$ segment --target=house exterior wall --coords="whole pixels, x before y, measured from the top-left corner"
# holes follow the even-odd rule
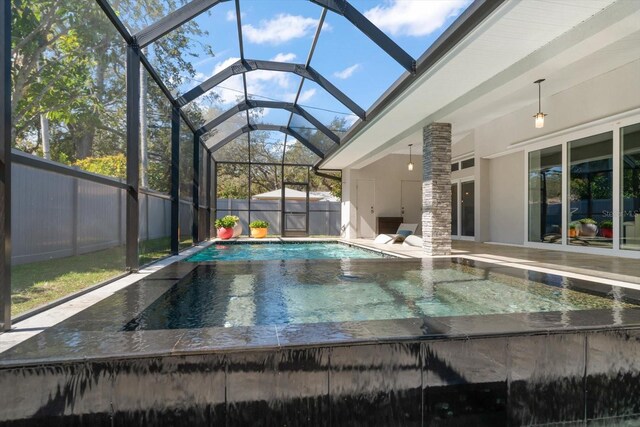
[[[524,201],[526,197],[526,187],[523,172],[524,152],[515,153],[486,161],[489,172],[488,218],[483,218],[489,227],[489,241],[514,244],[523,244],[523,238],[525,229],[524,216]]]
[[[452,157],[454,161],[474,157],[475,167],[457,171],[451,174],[452,181],[474,179],[476,188],[475,209],[475,240],[523,245],[526,228],[525,203],[527,196],[525,150],[546,140],[557,139],[560,134],[567,141],[571,139],[575,129],[587,129],[596,123],[613,123],[617,120],[614,116],[640,109],[640,59],[561,92],[543,97],[542,110],[548,115],[543,129],[535,129],[532,115],[537,109],[537,104],[514,111],[476,128],[453,142]],[[419,167],[412,172],[407,171],[408,155],[392,154],[361,169],[351,169],[350,178],[344,179],[349,191],[343,194],[349,219],[342,222],[350,225],[351,237],[356,237],[356,212],[353,205],[356,199],[356,183],[358,179],[370,179],[376,182],[375,216],[401,216],[400,189],[402,180],[421,180]],[[420,164],[421,158],[415,155],[414,164]],[[455,137],[456,129],[454,122],[452,131]]]
[[[526,214],[524,210],[527,194],[525,150],[552,140],[565,142],[576,138],[576,129],[582,129],[581,133],[589,134],[589,128],[597,123],[615,123],[617,115],[640,109],[640,60],[631,63],[542,100],[542,110],[548,114],[543,129],[535,129],[531,112],[537,111],[537,105],[518,110],[474,129],[475,142],[474,147],[476,167],[475,175],[477,180],[483,176],[483,169],[487,168],[489,177],[486,186],[478,181],[479,189],[476,195],[476,214],[480,223],[475,230],[487,229],[486,233],[476,233],[476,240],[513,244],[525,244]]]
[[[421,168],[422,162],[420,155],[413,155],[414,171],[408,171],[407,166],[409,159],[409,155],[393,154],[359,169],[351,169],[343,170],[343,200],[342,235],[346,238],[353,238],[358,237],[357,224],[357,180],[371,180],[375,182],[375,198],[374,209],[376,217],[401,217],[401,186],[403,180],[422,181],[422,172]]]
[[[544,128],[538,130],[534,126],[533,115],[537,110],[537,103],[508,114],[475,129],[476,144],[475,145],[476,157],[485,157],[504,152],[513,144],[548,135],[570,128],[588,123],[640,107],[640,59],[551,96],[543,97],[542,109],[547,115]]]

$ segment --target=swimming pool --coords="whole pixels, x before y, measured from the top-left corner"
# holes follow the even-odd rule
[[[553,422],[606,425],[640,421],[640,357],[640,290],[462,259],[319,259],[311,260],[178,262],[159,270],[0,355],[0,389],[13,390],[6,397],[8,411],[0,411],[0,422],[40,420],[42,425],[81,423],[95,425],[155,423],[177,425],[249,425],[268,416],[274,425],[310,425],[309,420],[329,421],[333,425],[544,425]],[[114,389],[123,397],[114,400]]]
[[[594,309],[610,309],[630,306],[623,302],[572,290],[562,282],[548,284],[528,278],[509,275],[499,269],[486,269],[448,261],[420,260],[379,260],[352,260],[292,260],[279,262],[215,263],[199,266],[125,326],[124,330],[156,329],[189,329],[198,328],[364,321],[429,317],[470,316],[516,313],[551,312],[566,312]]]
[[[241,243],[219,243],[204,249],[186,260],[190,262],[225,261],[270,260],[299,259],[348,259],[381,258],[385,256],[379,252],[364,249],[335,242],[311,243],[302,242],[298,243],[261,243],[257,244]]]

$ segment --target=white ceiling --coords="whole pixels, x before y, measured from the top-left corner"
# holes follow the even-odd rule
[[[407,144],[414,143],[412,153],[420,154],[422,142],[421,131],[426,124],[436,121],[453,123],[454,143],[477,126],[529,105],[537,104],[537,89],[532,83],[539,78],[548,79],[543,84],[543,98],[555,94],[634,60],[640,58],[640,1],[620,0],[510,0],[503,5],[433,67],[429,70],[343,147],[322,164],[322,168],[341,169],[348,167],[362,167],[390,153],[408,153]]]

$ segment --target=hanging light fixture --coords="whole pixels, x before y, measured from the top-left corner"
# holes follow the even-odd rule
[[[541,110],[541,83],[546,80],[544,79],[539,79],[534,82],[534,84],[538,84],[539,94],[538,98],[539,102],[539,104],[538,113],[537,113],[533,116],[535,120],[535,128],[543,128],[544,126],[544,119],[546,115]]]
[[[408,166],[407,164],[408,171],[413,171],[413,166],[414,166],[411,159],[411,148],[413,144],[409,144],[409,151],[410,156]]]

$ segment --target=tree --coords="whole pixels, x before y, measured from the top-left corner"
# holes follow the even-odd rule
[[[95,157],[124,153],[126,129],[125,68],[125,43],[95,1],[59,0],[13,1],[13,5],[12,76],[13,82],[12,111],[14,127],[11,132],[14,144],[18,149],[37,154],[42,150],[38,136],[39,118],[42,113],[49,119],[52,139],[52,158],[67,163],[91,156]],[[149,53],[160,76],[177,87],[193,76],[195,71],[188,58],[197,55],[195,38],[206,33],[193,21],[178,28],[152,45]],[[186,2],[186,0],[115,0],[110,3],[127,24],[141,28],[157,20]],[[163,100],[150,98],[150,104],[161,104]],[[212,54],[210,47],[200,45],[206,54]],[[158,108],[151,106],[151,114]]]
[[[250,136],[251,144],[249,148],[247,136],[240,137],[224,146],[214,155],[215,159],[227,162],[247,162],[251,156],[251,193],[255,194],[280,189],[282,171],[281,162],[301,165],[284,167],[284,181],[291,182],[309,182],[311,191],[329,191],[337,197],[341,197],[341,181],[319,176],[309,171],[308,165],[316,162],[319,158],[301,143],[288,136],[286,147],[279,143],[269,143],[269,132],[261,131],[253,131]],[[248,166],[235,164],[219,164],[217,175],[217,193],[219,198],[231,198],[244,199],[248,198],[249,170]],[[315,145],[327,149],[329,144],[334,144],[329,138],[316,129],[308,128],[296,128],[305,138]],[[344,130],[347,122],[342,118],[335,117],[329,126],[333,130],[340,132]],[[261,164],[259,163],[274,163],[278,166]],[[331,173],[339,179],[340,173]]]

